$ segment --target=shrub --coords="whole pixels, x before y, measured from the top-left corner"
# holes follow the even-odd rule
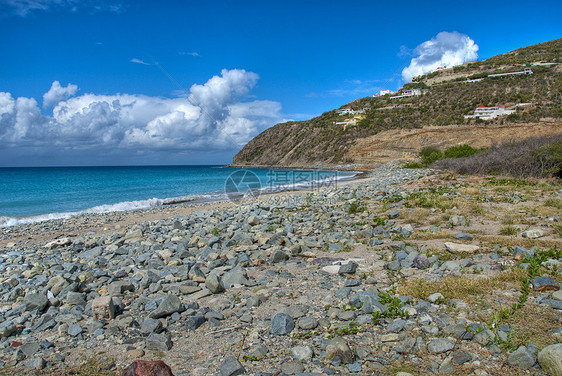
[[[416,162],[410,162],[403,165],[403,168],[414,169],[420,168],[423,166],[420,163]]]
[[[503,144],[465,158],[455,158],[436,161],[433,167],[451,170],[461,174],[501,174],[510,175],[517,178],[534,177],[542,178],[549,177],[562,178],[562,134],[532,138],[514,143]]]
[[[459,145],[461,146],[456,146],[446,149],[444,153],[445,158],[456,158],[467,157],[475,154],[485,149],[479,149],[471,147],[473,146],[467,145]]]
[[[424,147],[420,152],[420,157],[422,158],[422,162],[426,165],[432,164],[432,163],[436,161],[444,158],[444,155],[442,151],[434,147]]]

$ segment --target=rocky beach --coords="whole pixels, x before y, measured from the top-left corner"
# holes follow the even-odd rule
[[[433,374],[470,375],[562,375],[562,294],[560,289],[562,252],[562,189],[558,182],[460,176],[427,169],[404,169],[394,161],[369,172],[365,179],[311,191],[284,192],[235,203],[229,201],[178,205],[140,211],[88,215],[0,229],[0,337],[0,374],[116,375],[135,360],[163,360],[174,375],[415,375]]]

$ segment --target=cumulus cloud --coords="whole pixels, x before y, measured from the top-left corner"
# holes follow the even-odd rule
[[[413,77],[430,72],[441,66],[451,66],[463,64],[467,62],[474,61],[478,58],[477,52],[479,48],[469,36],[456,32],[441,32],[431,39],[422,43],[414,49],[414,54],[418,56],[413,58],[410,63],[402,72],[402,77],[405,82],[410,82]]]
[[[48,92],[43,95],[43,107],[50,107],[63,100],[65,100],[75,95],[76,91],[78,90],[78,86],[69,83],[66,87],[61,87],[60,82],[55,80],[52,85]]]
[[[281,105],[277,102],[259,100],[247,101],[249,93],[259,79],[257,74],[237,69],[225,70],[202,85],[196,84],[190,88],[188,98],[166,98],[127,94],[105,95],[87,94],[71,97],[78,90],[76,85],[61,86],[56,80],[44,97],[44,103],[55,104],[51,115],[43,115],[34,98],[15,98],[9,93],[0,93],[0,150],[8,154],[10,148],[16,149],[25,146],[33,147],[27,152],[39,155],[46,150],[62,150],[79,153],[83,151],[89,151],[98,155],[121,153],[135,153],[141,151],[145,154],[167,152],[182,152],[236,151],[265,128],[283,120]]]

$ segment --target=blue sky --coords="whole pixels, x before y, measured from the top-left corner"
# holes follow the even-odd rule
[[[562,4],[558,1],[545,1],[538,5],[523,1],[454,3],[347,1],[186,1],[0,0],[0,119],[0,166],[143,164],[227,164],[248,139],[279,121],[307,119],[383,89],[397,90],[408,78],[405,68],[415,71],[428,68],[446,54],[462,60],[480,60],[521,47],[562,37]],[[482,15],[496,12],[494,17]]]

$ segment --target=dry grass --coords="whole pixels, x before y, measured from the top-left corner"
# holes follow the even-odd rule
[[[527,275],[526,271],[522,269],[512,269],[512,270],[504,272],[492,277],[484,277],[470,278],[466,276],[449,276],[444,278],[438,282],[431,282],[421,279],[409,282],[398,289],[399,293],[421,299],[425,299],[430,295],[439,291],[446,299],[467,299],[467,298],[486,294],[490,294],[494,290],[499,289],[516,288],[520,287],[523,280]]]
[[[547,334],[551,330],[560,327],[561,323],[556,311],[551,308],[530,303],[527,303],[518,311],[504,322],[509,324],[514,331],[512,341],[515,346],[533,343],[540,348],[559,342],[556,338]]]
[[[562,248],[562,240],[546,239],[533,239],[510,237],[499,236],[489,235],[481,235],[478,239],[488,244],[513,247],[516,246],[520,246],[525,248],[529,248],[533,246],[536,246],[540,248],[547,249],[557,248],[558,249]]]
[[[417,233],[412,236],[412,239],[417,240],[428,240],[441,239],[452,240],[456,240],[455,236],[449,232],[444,230],[434,233]]]

